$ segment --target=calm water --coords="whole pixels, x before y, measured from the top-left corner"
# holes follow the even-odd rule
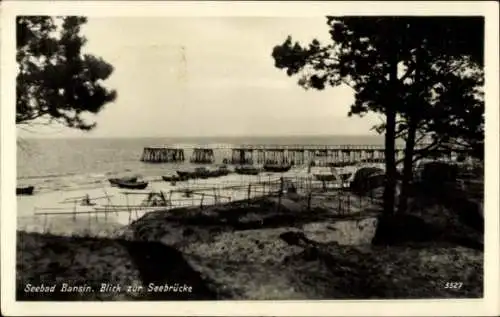
[[[77,188],[88,187],[101,182],[107,178],[117,175],[139,174],[148,179],[153,179],[171,173],[180,168],[185,167],[190,163],[175,164],[171,163],[159,164],[151,164],[139,162],[144,147],[157,145],[184,146],[190,147],[198,145],[230,145],[253,144],[278,144],[283,145],[294,144],[313,145],[364,144],[383,145],[383,138],[379,136],[320,136],[318,137],[253,137],[199,138],[156,138],[70,139],[26,139],[18,142],[17,157],[17,177],[20,185],[29,184],[34,185],[41,190],[64,190]],[[230,153],[222,150],[215,150],[217,163],[221,163],[224,157],[229,157]],[[186,158],[191,154],[189,150],[185,150]]]

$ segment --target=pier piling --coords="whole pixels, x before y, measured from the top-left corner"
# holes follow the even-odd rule
[[[185,160],[184,155],[184,150],[178,148],[156,147],[145,147],[143,151],[141,158],[141,162],[159,163],[176,162],[182,162]]]
[[[249,164],[253,164],[254,160],[253,159],[253,148],[233,148],[232,151],[231,163],[234,164],[239,164],[244,165]]]
[[[210,164],[214,163],[215,159],[214,153],[213,149],[209,148],[194,148],[193,153],[190,159],[191,163],[204,164]]]

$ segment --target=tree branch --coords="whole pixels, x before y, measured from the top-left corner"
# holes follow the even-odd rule
[[[20,113],[18,111],[16,114],[16,124],[30,124],[32,121],[42,117],[46,114],[44,113],[36,112],[35,114],[34,110],[31,114],[23,114],[23,116],[19,118],[17,115]]]
[[[406,72],[399,80],[400,83],[402,83],[414,72],[416,68],[416,64],[415,63],[411,63],[411,67],[408,68]]]

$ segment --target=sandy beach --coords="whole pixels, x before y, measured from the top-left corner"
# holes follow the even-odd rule
[[[156,210],[161,207],[145,208],[132,207],[144,205],[149,193],[153,192],[161,193],[173,203],[168,208],[175,208],[215,204],[260,197],[271,191],[279,190],[280,177],[295,182],[313,183],[318,187],[323,185],[315,179],[314,174],[328,174],[332,171],[326,167],[313,167],[310,172],[305,168],[298,167],[284,173],[262,173],[256,176],[232,174],[216,178],[190,180],[174,184],[162,180],[161,176],[143,177],[150,183],[145,190],[126,190],[111,186],[108,181],[104,180],[92,187],[67,190],[40,191],[32,196],[17,196],[18,229],[30,232],[50,232],[56,234],[71,234],[86,229],[98,232],[102,230],[124,226],[141,217],[148,212]],[[82,205],[81,200],[87,195],[95,205],[91,206]],[[338,169],[339,173],[355,171],[356,166]],[[194,194],[187,196],[185,190],[193,190]],[[339,186],[333,183],[326,183],[326,187]],[[100,212],[96,213],[97,208]]]

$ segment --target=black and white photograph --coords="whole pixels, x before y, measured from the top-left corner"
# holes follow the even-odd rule
[[[12,251],[2,251],[2,258],[11,256],[9,291],[15,304],[66,302],[149,302],[150,308],[162,302],[206,302],[264,301],[269,305],[286,301],[399,300],[483,300],[497,296],[485,284],[498,282],[498,239],[498,120],[491,131],[487,116],[498,116],[498,69],[488,55],[498,56],[498,29],[491,45],[486,39],[492,23],[498,27],[498,14],[488,17],[485,9],[496,11],[498,5],[479,1],[470,14],[455,14],[461,2],[450,2],[434,15],[408,12],[377,14],[385,2],[359,4],[359,15],[339,9],[285,12],[267,10],[263,1],[257,13],[246,13],[241,2],[232,15],[231,2],[219,3],[224,15],[201,3],[210,13],[194,14],[182,8],[169,15],[169,4],[158,1],[147,8],[130,1],[126,15],[117,2],[91,12],[88,5],[64,10],[32,10],[20,15],[9,1],[2,9],[2,42],[2,229],[9,227],[9,234],[2,234],[2,250],[8,241]],[[484,304],[481,315],[494,314],[494,306]],[[485,82],[497,91],[490,95]]]

